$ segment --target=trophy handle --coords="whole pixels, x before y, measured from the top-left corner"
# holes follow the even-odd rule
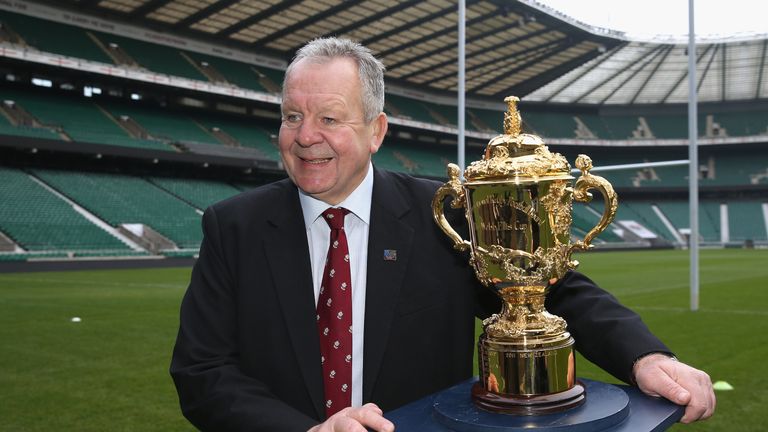
[[[576,201],[583,202],[589,202],[592,198],[592,194],[588,192],[591,189],[598,189],[603,195],[605,206],[601,219],[598,224],[587,233],[582,241],[578,241],[573,244],[569,251],[569,255],[577,249],[582,250],[586,250],[592,247],[591,242],[597,235],[604,231],[613,220],[616,214],[618,206],[618,202],[617,195],[612,186],[605,178],[588,173],[592,168],[592,161],[588,156],[581,154],[576,158],[576,167],[582,171],[582,176],[577,179],[574,189],[573,197]]]
[[[437,190],[432,202],[433,217],[436,223],[449,238],[453,241],[455,249],[462,251],[470,249],[470,243],[462,238],[452,227],[445,217],[443,200],[450,195],[453,199],[450,204],[452,208],[458,209],[465,206],[466,200],[464,191],[459,180],[459,175],[460,169],[457,164],[450,163],[447,167],[447,172],[450,180],[444,184]]]

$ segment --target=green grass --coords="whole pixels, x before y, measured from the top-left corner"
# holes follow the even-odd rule
[[[167,372],[178,323],[178,309],[191,269],[158,269],[0,274],[0,431],[193,431],[180,414],[174,387]],[[582,270],[642,315],[647,324],[686,362],[708,372],[714,380],[728,381],[736,390],[718,393],[718,412],[710,421],[673,428],[680,431],[762,431],[764,406],[768,403],[768,374],[762,363],[768,354],[766,343],[768,311],[768,250],[704,250],[701,255],[701,296],[699,312],[689,312],[687,252],[679,251],[588,253],[579,255]],[[580,376],[614,382],[610,377],[580,357],[576,366]],[[69,321],[76,316],[83,318],[79,324]]]
[[[625,252],[581,254],[578,258],[582,263],[580,269],[618,297],[623,303],[638,312],[649,326],[676,354],[681,360],[710,374],[713,381],[726,381],[734,387],[733,391],[717,392],[717,412],[710,420],[690,425],[676,425],[672,430],[683,431],[765,431],[764,411],[768,400],[768,374],[763,363],[768,355],[767,339],[768,329],[768,250],[730,250],[703,250],[700,257],[700,294],[699,311],[690,312],[689,279],[689,257],[686,251]],[[582,358],[578,358],[577,375],[610,381],[609,376]]]
[[[178,324],[178,307],[190,273],[190,269],[161,269],[157,270],[127,270],[0,274],[0,419],[0,431],[185,431],[194,430],[180,414],[176,394],[168,373],[171,352]],[[79,323],[70,322],[76,316],[83,320]]]

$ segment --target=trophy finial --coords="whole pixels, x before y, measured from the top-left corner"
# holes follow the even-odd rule
[[[579,154],[575,162],[577,168],[582,171],[583,174],[587,174],[593,167],[592,161],[589,156],[583,154]]]
[[[515,96],[507,96],[504,100],[507,104],[507,111],[504,116],[504,134],[509,135],[516,136],[520,134],[522,127],[522,122],[520,114],[517,108],[517,103],[520,99]]]

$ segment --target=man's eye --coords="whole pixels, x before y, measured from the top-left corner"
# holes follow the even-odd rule
[[[328,117],[323,117],[322,122],[323,120],[323,124],[328,125],[332,125],[336,123],[336,121],[334,118]]]
[[[290,123],[296,123],[300,121],[301,121],[301,116],[297,114],[288,114],[283,116],[283,118],[285,122]]]

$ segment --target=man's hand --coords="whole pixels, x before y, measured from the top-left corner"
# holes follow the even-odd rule
[[[637,361],[633,368],[633,375],[638,386],[645,394],[656,397],[661,396],[677,404],[687,406],[684,415],[680,421],[685,424],[708,418],[714,413],[716,401],[710,377],[706,373],[678,361],[666,355],[658,353],[648,355]]]
[[[368,429],[378,432],[395,432],[395,427],[391,422],[384,418],[382,410],[376,405],[371,402],[361,407],[353,408],[349,407],[342,410],[333,415],[323,423],[312,428],[307,432],[367,432]]]

